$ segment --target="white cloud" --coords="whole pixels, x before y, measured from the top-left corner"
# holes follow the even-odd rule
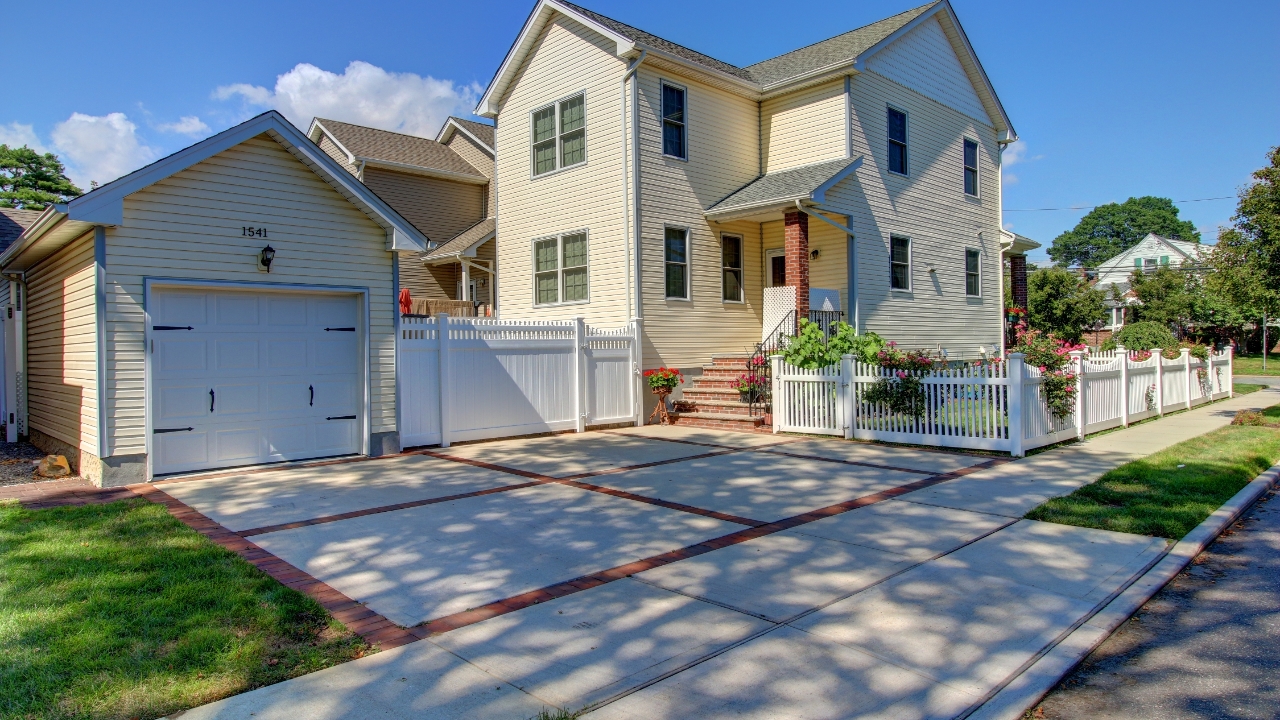
[[[277,109],[296,125],[305,129],[313,117],[322,117],[425,137],[433,137],[449,115],[470,114],[482,89],[476,84],[464,85],[409,73],[393,73],[363,61],[352,61],[340,75],[302,62],[278,78],[273,89],[240,83],[216,88],[214,98],[224,100],[240,97],[246,104]]]
[[[137,127],[123,113],[115,112],[99,117],[74,112],[69,119],[55,126],[52,135],[54,146],[67,166],[69,176],[79,187],[88,190],[92,181],[105,184],[146,164],[156,157],[156,151],[141,142],[137,136]]]
[[[1006,230],[1009,231],[1013,231],[1014,227],[1014,224],[1010,222],[1005,222],[1002,227]]]
[[[15,121],[7,125],[0,125],[0,144],[16,147],[26,146],[40,153],[46,152],[45,148],[34,131],[33,126],[20,124]]]
[[[1041,160],[1045,155],[1027,156],[1028,147],[1025,141],[1019,139],[1006,147],[1001,157],[1001,176],[1002,184],[1007,185],[1017,184],[1019,179],[1016,174],[1009,172],[1009,168],[1018,164]]]
[[[177,122],[160,124],[156,127],[161,131],[182,134],[192,136],[198,136],[210,133],[210,127],[196,116],[183,116]]]

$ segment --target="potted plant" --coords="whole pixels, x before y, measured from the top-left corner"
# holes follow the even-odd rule
[[[749,373],[738,376],[734,386],[739,392],[741,401],[745,403],[751,403],[758,402],[762,395],[767,385],[767,378],[763,375],[753,373]]]
[[[652,392],[658,397],[657,405],[648,419],[651,424],[656,416],[660,424],[671,424],[670,417],[666,405],[666,400],[673,390],[684,382],[684,377],[677,369],[661,367],[656,369],[645,371],[643,375]]]

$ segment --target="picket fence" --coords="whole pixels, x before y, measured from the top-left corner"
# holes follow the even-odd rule
[[[1000,451],[1021,457],[1027,450],[1148,418],[1232,395],[1232,349],[1212,354],[1207,361],[1196,360],[1183,348],[1178,358],[1164,359],[1158,350],[1142,361],[1122,348],[1116,351],[1089,354],[1082,350],[1071,353],[1077,380],[1074,411],[1066,417],[1054,417],[1043,403],[1041,370],[1027,365],[1021,353],[1010,354],[1006,362],[942,368],[919,374],[925,391],[925,409],[919,417],[893,413],[883,406],[865,401],[866,391],[876,382],[893,376],[893,371],[860,362],[848,355],[837,365],[808,371],[785,363],[781,356],[773,356],[773,431],[839,435],[850,438],[935,446]]]
[[[441,314],[434,317],[409,316],[401,317],[397,349],[398,399],[401,445],[408,447],[568,430],[583,431],[586,426],[637,421],[639,413],[638,381],[636,376],[638,337],[636,324],[608,331],[588,327],[581,318],[567,321],[508,321]]]

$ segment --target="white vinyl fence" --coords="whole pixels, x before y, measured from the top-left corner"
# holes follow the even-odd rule
[[[1003,451],[1022,457],[1026,450],[1137,421],[1165,412],[1231,396],[1233,366],[1230,347],[1205,361],[1194,359],[1185,348],[1177,359],[1163,359],[1158,350],[1140,362],[1124,349],[1091,355],[1079,350],[1071,355],[1077,378],[1074,413],[1056,418],[1044,406],[1040,369],[1026,365],[1021,354],[1011,353],[1006,362],[938,369],[918,374],[925,389],[925,407],[920,416],[900,414],[862,399],[874,383],[893,376],[893,371],[845,357],[840,364],[811,371],[789,365],[779,356],[773,357],[773,431],[839,435],[852,438],[947,447]]]
[[[442,314],[435,317],[401,317],[397,354],[401,446],[408,447],[567,430],[582,431],[586,426],[637,421],[639,415],[636,364],[637,333],[634,324],[617,330],[604,331],[588,327],[581,318],[567,321],[502,321],[488,318],[452,317]]]

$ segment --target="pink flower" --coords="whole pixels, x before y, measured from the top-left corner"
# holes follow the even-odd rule
[[[897,345],[896,341],[891,341],[887,343],[889,347],[896,347]]]
[[[904,379],[907,377],[907,373],[903,370],[899,370],[896,374],[899,379]]]

